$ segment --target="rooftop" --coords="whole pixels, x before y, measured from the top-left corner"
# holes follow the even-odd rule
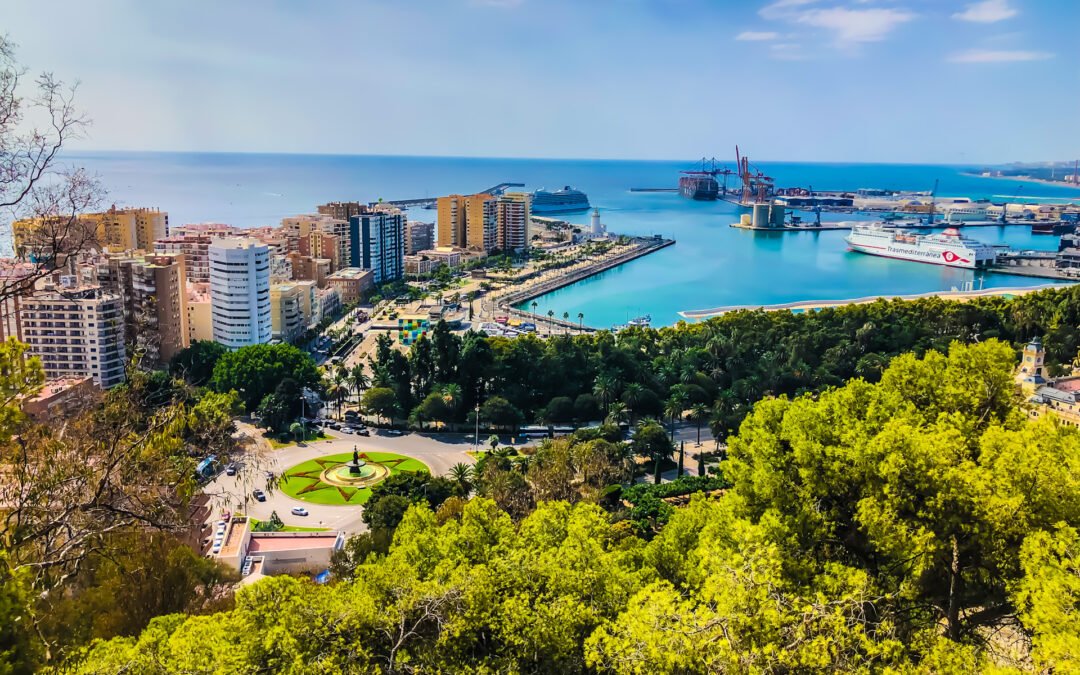
[[[339,533],[335,531],[327,532],[258,532],[252,533],[247,555],[270,552],[299,550],[317,547],[334,548],[339,537]]]
[[[350,267],[348,268],[341,269],[328,276],[328,279],[353,279],[374,273],[370,270],[356,267]]]

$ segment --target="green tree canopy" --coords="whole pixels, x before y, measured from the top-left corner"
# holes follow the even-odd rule
[[[286,344],[260,344],[242,347],[226,354],[219,359],[213,371],[212,385],[218,392],[237,391],[247,410],[252,411],[286,378],[294,380],[300,388],[319,388],[320,379],[316,365],[309,354],[292,345]]]
[[[175,355],[169,365],[170,372],[177,377],[182,377],[191,384],[197,386],[207,385],[211,381],[217,362],[229,351],[226,347],[216,342],[204,340],[196,340]]]

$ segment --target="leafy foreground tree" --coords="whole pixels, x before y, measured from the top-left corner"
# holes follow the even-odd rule
[[[1048,420],[1030,421],[1014,406],[1011,348],[993,340],[974,346],[953,345],[948,353],[895,359],[875,385],[858,380],[815,397],[769,399],[758,405],[730,441],[730,459],[721,466],[734,485],[716,499],[691,498],[648,543],[592,502],[542,501],[518,522],[488,499],[448,500],[435,514],[423,499],[406,511],[387,551],[375,540],[357,543],[346,581],[323,588],[285,577],[262,581],[238,594],[235,609],[210,616],[157,618],[140,636],[94,643],[71,667],[73,672],[343,672],[898,673],[1072,672],[1080,642],[1077,527],[1080,523],[1080,436]],[[547,453],[570,452],[577,445],[550,445]]]

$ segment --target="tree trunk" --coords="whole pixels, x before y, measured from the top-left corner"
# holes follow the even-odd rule
[[[958,540],[955,534],[951,537],[952,549],[952,556],[949,574],[949,592],[947,614],[948,637],[954,641],[959,641],[961,634],[961,628],[959,615],[960,611],[960,596],[962,580],[960,574],[960,557]]]
[[[685,441],[680,444],[679,456],[678,469],[678,477],[683,477],[684,473]]]
[[[661,460],[658,456],[655,461],[654,476],[654,484],[659,485],[661,482]]]

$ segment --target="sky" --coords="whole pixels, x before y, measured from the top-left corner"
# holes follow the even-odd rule
[[[18,47],[18,59],[32,72],[47,70],[80,84],[78,102],[95,122],[78,149],[651,159],[732,158],[735,144],[758,160],[942,163],[990,163],[1071,159],[1080,154],[1080,0],[323,0],[316,2],[253,0],[163,2],[134,0],[4,0],[0,28]]]

